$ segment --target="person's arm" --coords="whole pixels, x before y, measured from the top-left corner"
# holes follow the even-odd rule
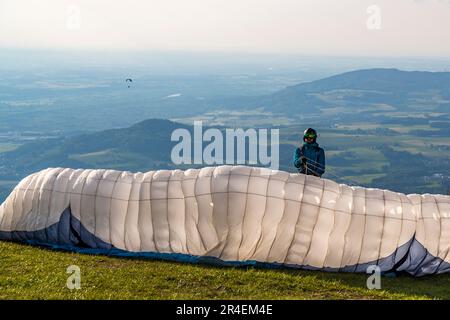
[[[316,172],[319,176],[323,175],[323,174],[325,171],[325,154],[323,149],[321,148],[319,151],[317,163]]]
[[[301,150],[300,148],[297,148],[294,154],[294,156],[293,163],[295,167],[299,169],[302,168],[303,164],[303,162]]]

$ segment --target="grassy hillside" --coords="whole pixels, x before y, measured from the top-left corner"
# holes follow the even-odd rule
[[[297,270],[277,270],[246,268],[227,268],[203,265],[196,265],[148,260],[115,258],[54,251],[15,243],[0,242],[0,299],[450,299],[450,275],[444,275],[416,278],[405,275],[394,278],[383,277],[381,281],[382,290],[368,290],[366,286],[367,274],[344,274]],[[66,286],[67,275],[66,270],[69,265],[78,265],[81,270],[81,289],[69,290]]]

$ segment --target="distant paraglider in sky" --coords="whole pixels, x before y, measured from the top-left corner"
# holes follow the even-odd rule
[[[124,81],[128,84],[128,87],[129,89],[132,82],[132,79],[130,78],[128,78]]]

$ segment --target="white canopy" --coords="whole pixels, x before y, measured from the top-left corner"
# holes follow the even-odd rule
[[[449,271],[450,225],[450,197],[442,195],[407,195],[386,190],[352,187],[316,177],[245,166],[218,166],[184,171],[168,170],[134,173],[109,170],[95,170],[51,168],[33,174],[23,179],[0,207],[0,238],[76,248],[81,246],[108,251],[113,248],[130,252],[177,253],[218,258],[222,261],[254,261],[325,270],[365,272],[368,265],[379,265],[382,270],[405,270],[416,275]]]

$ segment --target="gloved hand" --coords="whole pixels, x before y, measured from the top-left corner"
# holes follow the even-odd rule
[[[301,158],[300,158],[302,162],[303,165],[306,165],[307,160],[305,156],[301,156]]]

